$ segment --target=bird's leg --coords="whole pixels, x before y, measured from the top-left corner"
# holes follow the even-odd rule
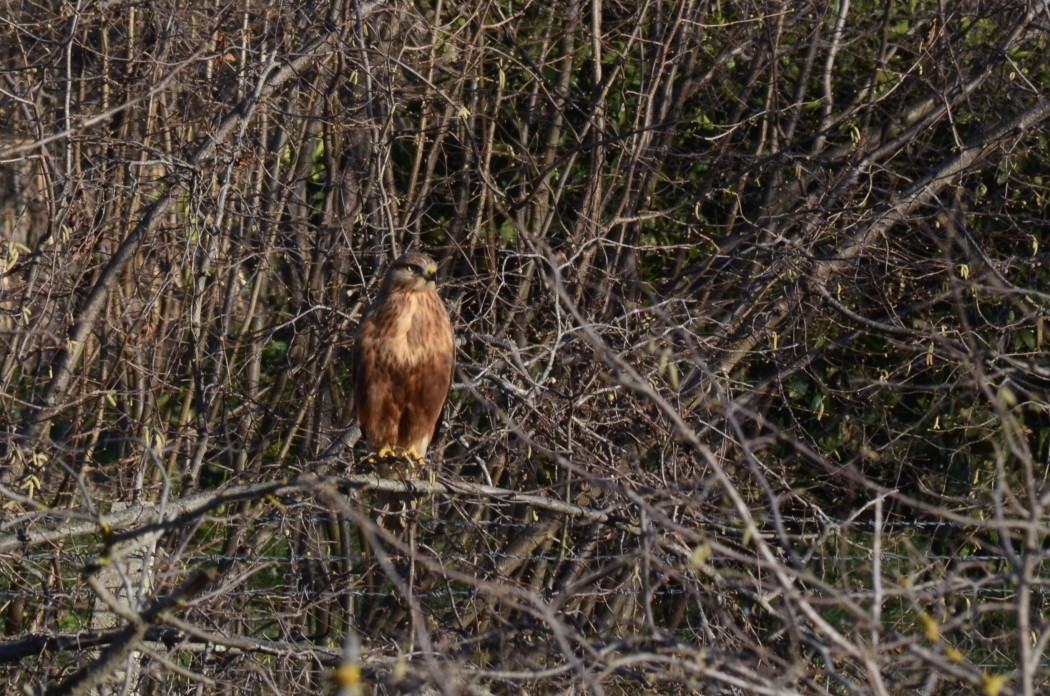
[[[402,452],[403,456],[411,462],[411,471],[414,473],[421,471],[425,468],[426,464],[421,454],[417,451],[416,447],[412,445]]]
[[[402,452],[389,445],[385,445],[376,452],[371,453],[365,456],[363,461],[373,466],[379,466],[382,464],[388,464],[393,461],[397,460],[403,456]]]
[[[422,456],[418,453],[414,447],[410,447],[407,453],[413,460],[417,472],[425,471],[428,483],[433,484],[436,482],[436,473],[435,469],[427,465]]]

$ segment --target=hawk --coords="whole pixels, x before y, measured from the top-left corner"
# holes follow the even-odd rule
[[[454,339],[450,320],[445,307],[435,289],[436,263],[428,255],[410,252],[401,256],[388,268],[376,299],[363,316],[353,350],[354,376],[354,405],[363,436],[381,459],[404,455],[421,462],[437,433],[441,416],[451,384],[454,367]]]

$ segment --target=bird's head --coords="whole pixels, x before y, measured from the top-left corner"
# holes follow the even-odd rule
[[[388,290],[415,291],[421,291],[435,288],[437,265],[433,259],[424,254],[416,252],[410,252],[403,255],[393,262],[387,272],[384,284]]]

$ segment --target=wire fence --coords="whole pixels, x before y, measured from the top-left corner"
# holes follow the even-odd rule
[[[340,479],[318,479],[280,495],[261,495],[239,509],[231,504],[182,515],[174,526],[139,509],[136,523],[60,535],[61,524],[48,516],[7,522],[0,568],[8,584],[0,592],[5,609],[20,602],[26,634],[0,647],[9,687],[63,683],[74,694],[103,658],[129,623],[128,609],[148,617],[158,603],[164,604],[116,665],[107,665],[108,682],[135,693],[243,692],[304,693],[339,688],[350,664],[374,693],[399,693],[438,687],[465,693],[502,693],[561,682],[566,685],[585,683],[590,673],[612,671],[606,686],[622,693],[692,691],[700,679],[714,678],[709,691],[811,693],[822,678],[861,692],[862,675],[848,653],[831,656],[832,644],[796,615],[804,607],[869,653],[897,690],[918,684],[927,661],[962,655],[973,674],[993,673],[1016,660],[1015,648],[999,640],[1019,591],[1009,554],[982,551],[952,554],[922,552],[922,540],[945,522],[897,519],[879,526],[865,519],[820,520],[830,534],[789,534],[790,549],[771,525],[754,530],[780,557],[772,566],[740,529],[735,540],[707,533],[699,519],[679,519],[695,531],[672,530],[672,521],[645,526],[653,511],[620,502],[617,518],[601,524],[531,505],[504,505],[489,497],[449,493],[413,495],[404,536],[390,536],[373,522],[373,492]],[[1050,607],[1050,582],[1025,588],[1040,613]],[[848,551],[877,532],[882,542],[879,556]],[[777,670],[801,660],[792,683],[777,685]],[[816,520],[790,515],[780,525],[797,530],[816,525]],[[861,638],[873,630],[884,637],[877,646]],[[386,480],[387,488],[412,490],[412,484]]]

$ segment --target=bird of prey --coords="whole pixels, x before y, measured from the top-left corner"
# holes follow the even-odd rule
[[[419,465],[438,432],[441,416],[451,384],[454,368],[454,338],[448,313],[436,290],[435,279],[437,267],[433,259],[421,253],[408,252],[390,264],[375,300],[363,316],[354,345],[354,405],[362,433],[371,448],[377,452],[381,475],[394,474],[403,476],[413,473],[413,467]],[[407,467],[397,472],[394,467]]]

